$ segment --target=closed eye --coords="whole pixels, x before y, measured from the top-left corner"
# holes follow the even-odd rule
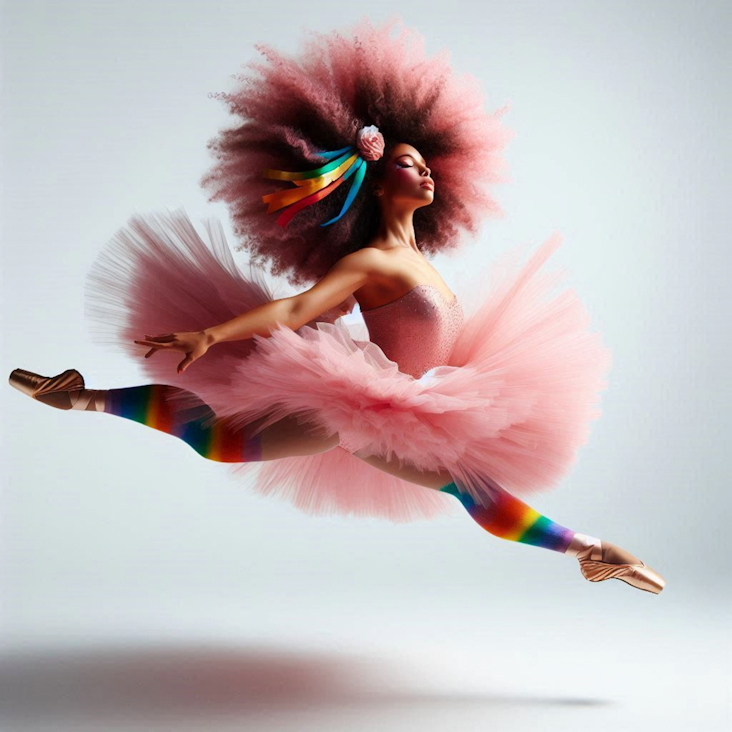
[[[407,159],[406,161],[404,160],[397,161],[397,164],[401,167],[415,167],[415,159],[409,154],[404,154]],[[427,171],[428,168],[425,161],[424,166]]]

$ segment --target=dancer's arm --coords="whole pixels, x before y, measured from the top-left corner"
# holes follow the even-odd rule
[[[351,313],[357,302],[353,295],[349,295],[348,298],[338,305],[320,314],[306,324],[314,327],[319,322],[324,322],[333,323],[341,317]]]
[[[225,322],[197,332],[182,332],[148,337],[133,342],[149,347],[145,359],[159,350],[179,350],[185,352],[186,356],[177,368],[179,373],[207,352],[208,348],[217,343],[250,338],[256,335],[269,336],[278,323],[295,330],[312,321],[318,316],[343,303],[355,291],[378,274],[381,260],[376,249],[365,248],[344,257],[335,264],[321,280],[308,290],[297,295],[268,302]]]
[[[308,290],[293,296],[279,299],[266,303],[223,323],[207,328],[204,332],[209,346],[221,342],[250,338],[258,334],[268,336],[279,322],[294,331],[329,310],[341,304],[356,290],[363,286],[374,276],[378,258],[371,247],[354,252],[344,257],[335,264],[321,280]]]

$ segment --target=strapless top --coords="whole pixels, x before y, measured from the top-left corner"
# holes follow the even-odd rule
[[[370,341],[378,345],[387,357],[398,364],[399,370],[418,378],[434,367],[447,364],[449,358],[463,322],[463,311],[458,299],[448,300],[438,288],[429,284],[420,284],[390,303],[361,312],[367,327]]]

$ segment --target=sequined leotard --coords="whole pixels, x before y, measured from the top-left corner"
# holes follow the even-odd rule
[[[418,378],[433,367],[446,365],[464,318],[462,308],[456,296],[451,302],[436,286],[422,283],[395,300],[382,306],[362,311],[362,315],[368,329],[371,342],[379,346],[387,357],[398,364],[399,370]]]

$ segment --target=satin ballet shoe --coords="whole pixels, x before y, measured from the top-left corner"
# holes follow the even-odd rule
[[[576,535],[567,551],[578,559],[583,577],[592,582],[597,582],[612,578],[619,579],[636,588],[656,594],[662,591],[666,583],[662,576],[639,560],[639,564],[632,564],[622,563],[618,564],[602,561],[602,543],[600,539],[583,535]]]
[[[97,411],[97,404],[96,400],[97,390],[86,390],[83,377],[76,369],[69,369],[55,376],[47,377],[21,369],[14,369],[9,376],[10,385],[36,400],[59,409],[68,410],[73,408],[91,411]]]

